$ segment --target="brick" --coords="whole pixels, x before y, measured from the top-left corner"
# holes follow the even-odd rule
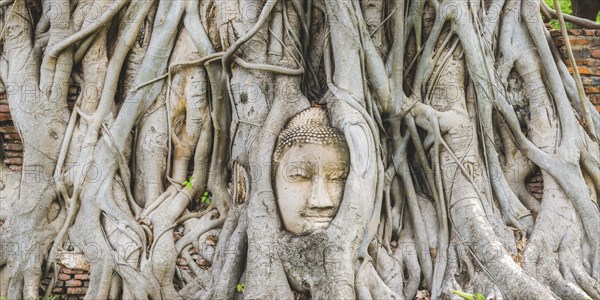
[[[11,113],[0,113],[0,121],[5,121],[12,120],[12,118],[10,114]]]
[[[90,280],[89,274],[76,274],[74,278],[80,280]]]
[[[81,280],[74,280],[69,280],[65,282],[66,286],[69,287],[81,287],[83,285]]]
[[[67,294],[72,295],[85,295],[87,292],[87,288],[81,287],[71,287],[67,288]]]
[[[594,58],[600,58],[600,49],[596,50],[594,50],[591,52],[591,56]]]
[[[535,175],[537,176],[531,177],[530,182],[533,183],[539,182],[543,182],[543,177],[540,175]]]
[[[596,59],[588,57],[586,58],[576,58],[575,61],[578,66],[599,66],[600,64],[600,59]],[[566,56],[565,58],[565,63],[567,66],[571,66],[571,65],[570,58],[569,60]]]
[[[570,39],[571,44],[574,45],[588,45],[592,42],[591,41],[590,39],[581,38],[577,38],[575,39]]]
[[[14,157],[12,158],[8,158],[4,159],[4,163],[8,165],[22,165],[23,163],[23,158],[21,157]]]
[[[591,50],[589,49],[574,49],[573,52],[573,56],[576,58],[588,58],[591,54]],[[563,58],[567,58],[568,56],[568,52],[567,54],[566,49],[562,49],[561,53]]]
[[[16,172],[20,172],[18,173],[22,172],[22,166],[18,165],[9,165],[8,168],[13,171]]]
[[[4,153],[5,157],[9,158],[16,157],[23,157],[23,153],[19,151],[5,151]]]
[[[1,126],[0,129],[0,133],[17,133],[16,128],[13,126]]]
[[[19,134],[17,133],[8,133],[4,134],[4,139],[7,140],[20,140],[21,138]]]
[[[596,67],[600,66],[600,59],[593,59],[591,58],[586,61],[588,62],[584,64],[588,66]]]
[[[595,105],[600,105],[600,95],[588,95],[591,102]]]
[[[564,46],[564,40],[562,39],[555,39],[554,42],[556,46],[560,47]]]
[[[9,108],[8,104],[1,104],[0,107],[0,112],[4,113],[8,113],[10,112],[10,108]]]
[[[586,94],[595,94],[600,93],[600,87],[598,86],[586,86],[585,89]]]
[[[4,145],[4,149],[8,151],[23,151],[23,145],[18,143],[5,143]]]
[[[61,273],[70,274],[83,274],[84,272],[83,270],[79,270],[66,268],[63,268],[61,271]]]
[[[71,85],[68,90],[68,94],[72,95],[73,94],[78,95],[80,91],[80,87],[77,85]]]
[[[71,276],[69,274],[59,273],[58,276],[58,280],[65,281],[67,281],[71,279]]]
[[[594,36],[596,34],[596,30],[588,29],[584,29],[583,32],[585,36]]]
[[[60,287],[56,287],[52,289],[52,294],[64,294],[64,289]]]
[[[578,72],[579,70],[580,75],[591,75],[592,73],[592,72],[589,68],[585,67],[578,67]],[[572,73],[573,73],[573,71],[572,67],[568,67],[569,72]]]

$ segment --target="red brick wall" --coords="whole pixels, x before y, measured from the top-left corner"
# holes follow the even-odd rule
[[[81,270],[75,270],[63,268],[58,275],[58,280],[54,286],[52,290],[51,295],[61,295],[61,299],[69,299],[67,300],[76,299],[82,299],[87,292],[89,285],[89,274]],[[50,281],[47,277],[42,283],[41,295],[45,292],[45,289]]]
[[[21,139],[14,126],[5,94],[0,94],[0,140],[2,143],[2,157],[0,157],[10,169],[20,172],[22,168],[23,147]],[[62,268],[58,276],[58,280],[51,291],[51,295],[58,295],[60,299],[74,300],[79,299],[83,299],[87,291],[89,284],[89,275],[86,271]],[[40,295],[43,296],[50,281],[50,278],[46,278],[41,282]],[[70,103],[74,103],[74,99],[77,95],[77,90],[74,90],[69,96]],[[0,220],[0,227],[2,223]]]
[[[10,115],[8,103],[6,101],[6,94],[0,94],[0,141],[2,142],[3,152],[3,162],[8,165],[10,169],[17,171],[21,171],[23,146],[19,135],[13,125],[12,119]]]
[[[543,196],[543,180],[541,172],[539,170],[530,176],[530,177],[528,181],[527,187],[532,196],[538,200],[541,201]]]
[[[576,29],[568,30],[569,37],[578,69],[582,79],[586,93],[599,112],[600,110],[600,30]],[[560,31],[554,30],[550,32],[559,49],[570,71],[573,71],[567,55],[566,48]]]

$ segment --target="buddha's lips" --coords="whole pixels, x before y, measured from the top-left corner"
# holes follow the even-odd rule
[[[334,218],[335,216],[335,211],[332,209],[313,209],[309,208],[300,212],[300,216],[304,218],[311,219],[319,219],[326,220],[324,219],[330,220]]]
[[[312,222],[317,223],[330,223],[332,219],[332,217],[328,216],[318,216],[313,215],[309,216],[302,216]]]

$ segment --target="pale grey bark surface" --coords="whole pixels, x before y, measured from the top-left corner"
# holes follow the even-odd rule
[[[452,291],[479,293],[490,299],[600,299],[600,214],[598,206],[600,183],[600,117],[586,97],[580,97],[575,80],[569,75],[542,22],[540,12],[554,16],[537,0],[360,0],[110,1],[100,0],[1,0],[0,79],[7,92],[12,117],[24,143],[24,172],[16,175],[0,164],[0,295],[15,299],[37,297],[42,278],[53,277],[45,292],[49,295],[62,267],[79,267],[91,272],[87,299],[295,299],[306,297],[321,299],[410,299],[428,294],[433,298],[458,298]],[[279,135],[290,119],[313,105],[326,109],[330,122],[346,139],[350,162],[339,209],[327,228],[299,236],[285,230],[275,193],[272,162]],[[526,181],[538,169],[544,178],[544,196],[540,203],[527,190]],[[76,84],[82,89],[72,111],[67,104],[67,89]]]

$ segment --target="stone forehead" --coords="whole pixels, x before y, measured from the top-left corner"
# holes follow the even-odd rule
[[[316,107],[312,107],[301,112],[290,120],[282,132],[279,137],[274,155],[274,161],[278,161],[281,156],[287,149],[293,145],[303,143],[324,145],[333,144],[345,144],[345,139],[343,135],[338,129],[331,126],[325,109]]]

